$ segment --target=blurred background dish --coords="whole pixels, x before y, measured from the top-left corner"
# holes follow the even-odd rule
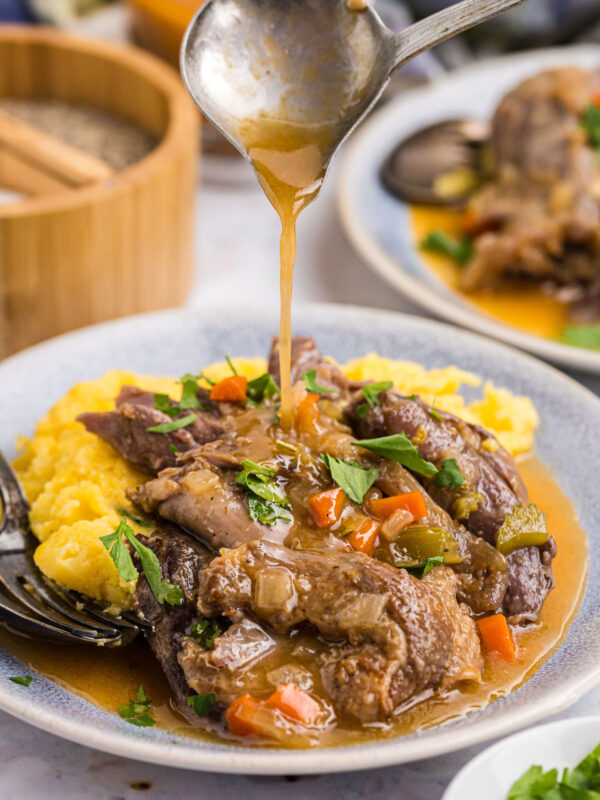
[[[575,347],[558,340],[561,329],[567,325],[566,306],[531,286],[510,294],[497,289],[466,294],[458,292],[458,270],[445,259],[422,251],[420,244],[431,230],[448,225],[448,211],[441,212],[430,206],[411,206],[389,192],[381,181],[381,171],[391,150],[400,142],[421,129],[446,119],[465,118],[488,121],[503,95],[525,79],[551,67],[575,65],[588,70],[600,65],[600,53],[596,48],[577,47],[511,55],[480,63],[477,70],[465,67],[419,90],[404,94],[372,117],[351,141],[344,160],[338,194],[341,219],[350,241],[373,270],[413,302],[432,313],[528,350],[558,363],[596,373],[600,373],[600,351]]]

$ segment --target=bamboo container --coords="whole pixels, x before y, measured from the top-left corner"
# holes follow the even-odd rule
[[[78,105],[92,106],[133,120],[156,136],[158,144],[145,158],[121,172],[104,174],[91,163],[77,164],[81,180],[58,190],[44,185],[36,195],[15,203],[0,204],[0,358],[56,334],[118,316],[181,304],[190,290],[193,273],[193,228],[199,118],[175,71],[152,56],[130,47],[121,47],[71,37],[52,30],[0,26],[0,97],[36,99],[50,98]],[[27,166],[34,173],[14,169],[13,154],[7,153],[7,167],[18,177],[35,180],[35,163]]]

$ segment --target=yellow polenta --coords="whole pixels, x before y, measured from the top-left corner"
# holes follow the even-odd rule
[[[36,561],[43,572],[61,584],[91,596],[115,608],[128,607],[134,585],[121,579],[99,538],[113,531],[120,519],[120,510],[130,508],[124,491],[148,479],[146,475],[131,467],[109,446],[85,430],[75,419],[82,411],[103,411],[111,409],[121,386],[127,384],[177,397],[180,388],[174,379],[146,377],[119,371],[112,371],[97,380],[78,384],[54,406],[38,424],[33,439],[19,439],[15,468],[31,504],[31,526],[41,543],[36,553]],[[371,354],[342,366],[348,377],[359,380],[390,380],[406,394],[418,394],[428,403],[486,427],[515,455],[531,449],[538,418],[531,400],[494,387],[490,382],[484,385],[482,399],[467,404],[459,392],[461,385],[480,386],[481,378],[454,367],[426,370],[416,363],[387,359]],[[233,360],[237,371],[251,379],[266,371],[265,359],[238,359]],[[203,370],[211,379],[217,380],[230,374],[227,364],[214,364]],[[148,530],[131,523],[136,532],[143,534]]]

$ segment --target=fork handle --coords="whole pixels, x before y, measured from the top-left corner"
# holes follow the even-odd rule
[[[394,61],[394,69],[426,50],[448,39],[500,14],[509,9],[521,4],[525,0],[462,0],[462,1],[425,18],[412,25],[394,37],[395,54]]]
[[[29,529],[29,505],[22,488],[14,472],[0,451],[0,498],[2,506],[0,524],[0,554],[11,552],[23,552],[27,549],[25,536]]]

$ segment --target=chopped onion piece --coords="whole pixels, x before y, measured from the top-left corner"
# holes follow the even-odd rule
[[[267,613],[288,610],[291,606],[292,601],[296,598],[296,594],[291,572],[284,567],[265,567],[258,571],[256,577],[256,603],[260,610]]]
[[[387,601],[387,595],[375,594],[370,593],[361,595],[342,611],[339,618],[339,624],[340,628],[348,630],[354,628],[365,628],[376,624],[382,615]]]
[[[188,472],[181,481],[182,485],[193,494],[199,495],[212,490],[219,484],[219,477],[214,473],[209,470],[197,470]]]
[[[382,523],[379,533],[388,541],[394,541],[399,535],[403,531],[412,523],[414,519],[413,515],[410,511],[403,509],[397,509],[389,518]]]
[[[313,685],[313,679],[309,671],[297,664],[290,663],[272,670],[267,673],[267,679],[276,687],[290,683],[294,684],[305,691],[312,689]]]

